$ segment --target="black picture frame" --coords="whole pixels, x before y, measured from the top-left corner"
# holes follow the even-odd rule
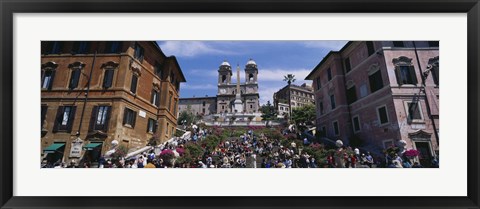
[[[479,161],[478,124],[479,64],[479,20],[480,6],[478,0],[426,0],[410,1],[388,0],[379,1],[373,0],[300,0],[258,0],[254,1],[238,0],[225,1],[217,0],[145,0],[141,1],[129,0],[70,1],[62,0],[1,0],[1,44],[2,53],[0,60],[2,67],[0,71],[1,86],[0,105],[1,112],[0,141],[0,202],[1,208],[139,208],[275,208],[279,207],[290,208],[447,208],[479,208]],[[13,111],[15,107],[13,103],[13,40],[13,14],[18,13],[61,13],[67,13],[191,13],[201,13],[205,12],[220,13],[281,13],[285,12],[302,13],[445,13],[467,13],[468,21],[468,133],[468,195],[464,197],[306,197],[150,197],[29,197],[13,196],[13,132]]]

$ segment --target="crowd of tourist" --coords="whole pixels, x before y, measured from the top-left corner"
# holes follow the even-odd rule
[[[376,162],[374,158],[370,152],[361,153],[358,148],[339,146],[335,152],[330,152],[325,159],[316,159],[314,155],[305,151],[298,147],[294,139],[287,145],[281,143],[281,139],[277,138],[269,137],[262,133],[256,134],[253,130],[249,130],[239,136],[234,136],[232,131],[229,137],[221,141],[212,149],[203,149],[203,154],[197,158],[192,162],[179,162],[174,160],[182,154],[177,152],[178,148],[183,149],[187,143],[200,143],[212,134],[212,130],[204,129],[194,126],[190,136],[186,137],[177,137],[162,144],[158,148],[162,153],[166,150],[174,153],[175,158],[166,160],[157,153],[153,149],[128,158],[112,159],[101,157],[95,166],[83,161],[80,165],[73,161],[69,164],[63,163],[57,163],[44,167],[57,168],[88,168],[92,167],[105,168],[169,168],[173,167],[182,168],[292,168],[315,168],[319,167],[340,168],[369,168],[376,167],[399,168],[421,168],[422,166],[417,162],[411,163],[411,161],[402,157],[397,154],[394,156],[387,156],[384,163]],[[309,146],[312,143],[306,138],[303,139],[303,147]],[[288,131],[283,131],[284,135],[288,134]],[[438,160],[431,164],[436,162],[438,167]]]

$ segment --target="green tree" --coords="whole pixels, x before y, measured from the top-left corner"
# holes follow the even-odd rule
[[[262,113],[261,118],[262,116],[262,120],[266,121],[267,126],[268,124],[268,122],[275,119],[276,117],[276,111],[274,107],[274,106],[271,105],[270,101],[267,101],[267,104],[263,105],[262,105],[260,109]]]
[[[292,120],[302,132],[305,130],[306,126],[314,124],[314,122],[316,118],[316,113],[315,106],[310,104],[302,107],[296,108],[292,111],[292,116],[291,118]]]
[[[186,125],[190,125],[192,123],[196,123],[198,121],[196,116],[194,114],[187,110],[180,112],[179,116],[177,120],[177,124],[179,125],[183,125],[184,121]]]
[[[291,98],[290,91],[291,93],[291,89],[290,87],[291,83],[296,81],[295,77],[296,76],[292,74],[288,74],[285,76],[284,77],[283,81],[287,81],[288,85],[288,96],[287,94],[288,99],[286,100],[288,100],[289,108],[289,112],[288,116],[291,116],[292,114]]]

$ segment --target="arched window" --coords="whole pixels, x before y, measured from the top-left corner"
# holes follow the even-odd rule
[[[101,68],[104,70],[104,74],[102,87],[105,88],[110,88],[112,85],[113,81],[114,71],[118,66],[119,64],[112,61],[109,61],[109,62],[102,64]]]
[[[398,85],[400,86],[406,84],[411,84],[415,85],[418,83],[414,67],[412,63],[412,59],[404,56],[401,56],[401,57],[393,59],[393,62],[395,66],[395,72],[397,80]]]
[[[85,64],[81,62],[74,62],[68,66],[71,70],[71,74],[68,88],[70,89],[74,89],[78,87],[81,71],[85,66]]]
[[[51,90],[53,82],[55,75],[56,69],[58,66],[59,65],[54,62],[48,62],[46,63],[41,65],[42,74],[41,77],[42,81],[41,85],[42,89],[46,89]]]

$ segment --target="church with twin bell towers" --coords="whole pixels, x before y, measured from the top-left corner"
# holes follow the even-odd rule
[[[221,64],[218,70],[218,81],[217,104],[217,113],[259,113],[259,103],[258,82],[257,78],[258,74],[258,68],[256,63],[254,60],[250,59],[245,66],[244,72],[245,74],[245,82],[241,84],[240,73],[240,67],[238,64],[237,66],[234,79],[235,79],[235,83],[232,82],[232,77],[234,74],[231,66],[226,60]]]

